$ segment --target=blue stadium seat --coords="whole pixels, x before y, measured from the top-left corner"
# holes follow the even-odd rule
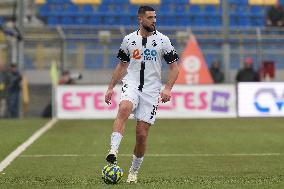
[[[74,19],[72,17],[68,16],[63,16],[61,19],[60,24],[65,25],[71,25],[75,24]]]
[[[98,11],[104,13],[108,12],[109,8],[110,7],[106,4],[101,4],[98,9]]]
[[[255,14],[263,14],[264,12],[264,11],[263,7],[259,6],[250,6],[250,13]]]
[[[60,24],[59,19],[59,17],[55,16],[49,16],[47,19],[48,26],[49,25],[56,25]]]
[[[199,5],[190,5],[189,9],[189,13],[192,14],[196,14],[194,15],[201,14],[201,6]]]
[[[174,11],[175,9],[176,13],[185,12],[186,10],[186,6],[183,4],[177,4],[176,3]]]
[[[57,3],[61,4],[61,2],[57,0],[47,0],[47,3],[50,4],[57,4]]]
[[[245,15],[240,15],[238,18],[238,26],[250,26],[250,17],[249,19],[248,15],[243,14]]]
[[[73,13],[73,14],[78,12],[79,10],[78,6],[74,5],[71,5],[67,7],[66,12]]]
[[[103,4],[113,4],[117,3],[117,0],[103,0],[102,3]]]
[[[99,13],[94,13],[89,17],[88,22],[88,24],[93,25],[99,25],[101,23],[100,19],[101,17]]]
[[[109,55],[108,60],[109,58],[109,68],[114,69],[117,65],[119,61],[119,59],[118,59],[116,54],[112,55]]]
[[[93,6],[89,4],[87,4],[83,6],[82,11],[86,13],[92,13],[93,11]]]
[[[137,14],[137,11],[139,7],[138,5],[134,5],[130,4],[129,7],[129,12],[135,14]]]
[[[75,23],[73,24],[82,25],[87,25],[88,24],[88,20],[87,17],[80,16],[76,16],[75,19]]]
[[[250,18],[250,22],[251,26],[260,27],[266,26],[265,25],[265,19],[264,15],[259,15],[257,14],[253,15],[255,14],[251,14]]]
[[[208,22],[207,24],[206,20],[204,16],[195,16],[197,17],[193,17],[191,20],[191,22],[192,26],[197,27],[203,27],[208,26]]]
[[[85,4],[81,5],[73,4],[71,0],[47,0],[47,3],[40,6],[39,8],[40,16],[47,21],[48,25],[55,25],[59,24],[68,25],[72,24],[85,25],[89,24],[94,25],[122,25],[129,26],[137,23],[137,17],[136,19],[137,10],[139,6],[134,4],[129,3],[129,0],[102,0],[101,4],[97,6],[90,4]],[[188,0],[161,0],[161,4],[155,7],[159,13],[157,19],[158,19],[157,24],[167,26],[175,25],[180,26],[194,26],[199,27],[206,26],[216,26],[218,27],[222,25],[222,21],[221,17],[222,13],[222,7],[217,5],[206,5],[190,4]],[[230,26],[235,27],[251,26],[258,27],[264,26],[263,20],[266,12],[263,6],[248,6],[248,0],[229,0],[229,3],[237,6],[233,7],[230,7]]]
[[[188,13],[185,12],[183,13],[176,14],[176,24],[179,26],[189,26],[191,25],[191,21],[190,17]]]
[[[211,24],[209,25],[215,27],[223,25],[222,24],[222,17],[220,15],[217,15],[213,16],[207,17],[208,22],[207,23]]]
[[[248,5],[248,0],[238,0],[238,4],[241,5]]]
[[[25,55],[24,58],[24,69],[35,69],[35,67],[33,63],[33,61],[31,57],[27,55]]]
[[[217,14],[219,11],[217,6],[213,5],[205,5],[204,8],[205,13],[212,13]]]
[[[158,22],[158,24],[165,26],[172,26],[176,24],[176,20],[172,13],[162,13],[164,14],[160,14]]]
[[[170,11],[170,13],[175,11],[174,8],[175,7],[170,4],[161,4],[160,9],[160,13],[169,13]]]
[[[45,4],[39,7],[39,15],[42,16],[47,16],[49,12],[49,8],[48,4]]]
[[[84,64],[85,68],[90,69],[99,69],[103,68],[103,57],[100,55],[93,54],[87,53],[85,55]]]
[[[122,25],[133,25],[134,24],[130,14],[126,13],[122,14],[121,14],[119,18],[119,24]]]

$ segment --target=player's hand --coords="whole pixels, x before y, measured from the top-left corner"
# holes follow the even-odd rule
[[[109,105],[112,103],[110,102],[113,94],[114,93],[113,89],[108,89],[105,95],[105,102]]]
[[[165,88],[165,89],[162,90],[160,96],[161,94],[161,99],[162,103],[164,103],[170,101],[171,97],[171,91],[170,90]]]

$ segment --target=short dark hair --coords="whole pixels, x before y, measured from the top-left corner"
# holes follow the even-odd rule
[[[145,5],[143,5],[139,7],[138,11],[138,15],[146,14],[144,13],[147,11],[154,11],[156,10],[152,7]]]

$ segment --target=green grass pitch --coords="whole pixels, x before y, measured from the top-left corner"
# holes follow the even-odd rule
[[[173,120],[157,120],[156,124],[151,128],[146,155],[139,175],[137,184],[131,184],[122,183],[118,185],[105,185],[101,179],[101,170],[106,163],[105,156],[109,147],[109,141],[111,132],[112,120],[61,120],[50,130],[42,136],[4,170],[0,175],[0,188],[104,188],[136,188],[159,189],[169,188],[180,189],[203,188],[234,189],[245,188],[250,189],[254,188],[261,189],[284,188],[284,118],[249,118],[239,119],[195,119]],[[0,161],[2,161],[6,156],[44,124],[48,120],[16,120],[6,121],[0,120]],[[131,156],[135,139],[135,122],[131,119],[127,124],[127,129],[120,148],[119,164],[125,172],[124,181],[125,181],[131,161]]]

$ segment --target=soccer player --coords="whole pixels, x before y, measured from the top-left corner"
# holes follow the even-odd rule
[[[127,180],[128,183],[136,183],[138,171],[142,163],[146,147],[148,133],[151,125],[154,124],[157,109],[159,101],[164,103],[171,100],[171,90],[178,76],[179,72],[177,62],[178,56],[168,37],[164,35],[156,30],[156,14],[154,9],[149,6],[140,6],[138,11],[139,29],[136,31],[125,36],[122,43],[117,56],[120,60],[113,73],[112,77],[105,95],[105,102],[109,105],[114,92],[113,89],[118,82],[122,79],[123,85],[122,85],[120,102],[117,116],[114,122],[112,131],[110,149],[106,159],[110,163],[116,163],[118,150],[121,141],[125,130],[125,123],[132,112],[137,121],[136,130],[136,141],[132,163]],[[163,57],[169,66],[169,74],[167,82],[161,92],[161,69],[162,59]]]

